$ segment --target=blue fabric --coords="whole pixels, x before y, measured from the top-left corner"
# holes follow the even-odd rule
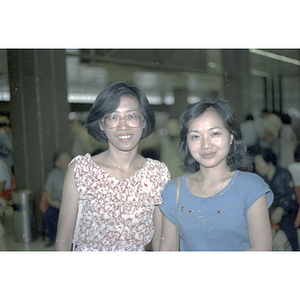
[[[56,207],[49,206],[46,212],[43,214],[44,218],[45,226],[47,230],[48,234],[49,241],[51,244],[55,243],[56,238],[57,226],[58,221],[59,209],[55,208]]]
[[[250,244],[248,234],[248,229],[246,217],[246,213],[253,203],[260,198],[263,194],[267,194],[268,207],[273,203],[273,194],[263,179],[256,174],[246,172],[236,171],[233,177],[227,186],[217,194],[211,197],[205,198],[198,197],[192,194],[187,187],[185,179],[187,175],[182,175],[181,180],[180,195],[177,207],[175,210],[177,177],[167,184],[162,195],[163,203],[159,205],[161,210],[168,219],[174,224],[176,224],[176,213],[177,215],[177,223],[180,240],[180,250],[183,251],[218,251],[216,250],[225,251],[244,250],[250,248]]]
[[[61,202],[62,195],[63,185],[65,174],[66,173],[62,172],[59,168],[53,168],[49,173],[46,180],[45,186],[45,190],[51,192],[52,200]],[[58,222],[59,209],[50,205],[47,210],[44,214],[44,221],[46,229],[48,233],[49,242],[54,243],[56,239],[57,224]]]

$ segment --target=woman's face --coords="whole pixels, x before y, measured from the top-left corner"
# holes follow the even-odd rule
[[[269,168],[269,164],[263,159],[262,155],[255,155],[254,160],[256,171],[262,176],[263,176],[267,175]]]
[[[124,151],[129,151],[135,148],[140,140],[143,132],[144,124],[142,114],[139,108],[138,100],[134,98],[126,96],[122,96],[120,99],[119,105],[113,113],[109,114],[106,118],[107,121],[104,121],[105,116],[100,123],[100,128],[104,131],[108,139],[109,146]],[[135,127],[135,121],[131,121],[135,120],[141,118],[141,122],[139,126]],[[113,123],[112,120],[118,120],[116,127]],[[110,127],[112,122],[112,128]]]
[[[230,145],[232,144],[233,136],[226,128],[222,120],[218,114],[214,111],[208,111],[196,119],[190,121],[189,126],[189,130],[187,134],[187,139],[189,150],[193,158],[199,163],[201,167],[212,168],[221,164],[226,164],[226,159],[230,149]]]

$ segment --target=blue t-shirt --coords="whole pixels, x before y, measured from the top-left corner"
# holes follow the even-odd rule
[[[250,244],[248,234],[248,229],[246,217],[246,213],[253,203],[260,198],[263,194],[266,194],[269,208],[273,201],[273,194],[262,178],[255,174],[247,172],[236,171],[230,182],[225,188],[215,195],[210,197],[204,198],[193,195],[187,187],[185,178],[189,175],[183,175],[181,178],[180,195],[176,210],[175,207],[176,197],[177,177],[167,184],[162,195],[163,201],[159,206],[164,215],[176,226],[176,213],[177,215],[177,224],[180,241],[180,251],[218,251],[225,251],[244,250],[250,248]]]

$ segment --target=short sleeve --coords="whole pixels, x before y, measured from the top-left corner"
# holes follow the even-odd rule
[[[175,178],[168,183],[164,189],[162,196],[163,201],[159,206],[162,212],[168,219],[171,222],[175,225],[176,223],[176,196],[177,182],[177,178]]]
[[[164,189],[168,182],[170,182],[171,178],[171,175],[169,171],[167,166],[163,163],[161,163],[161,176],[160,189],[160,193],[162,194]]]
[[[265,182],[261,177],[256,174],[252,173],[248,173],[248,175],[246,171],[245,175],[246,174],[248,178],[246,179],[245,177],[244,182],[246,183],[244,187],[245,188],[244,193],[245,191],[245,212],[247,212],[250,207],[263,195],[266,194],[268,207],[270,207],[273,202],[274,198],[274,194],[273,193]]]

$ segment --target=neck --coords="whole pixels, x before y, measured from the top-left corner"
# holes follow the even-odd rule
[[[116,153],[112,151],[108,150],[106,152],[106,161],[111,163],[109,164],[119,169],[129,169],[134,165],[136,161],[139,156],[137,153],[137,151],[121,152]]]
[[[205,181],[209,181],[213,180],[214,181],[219,180],[223,180],[223,179],[228,177],[232,172],[227,165],[225,167],[213,168],[206,168],[200,167],[200,170],[198,171],[198,175],[201,180]]]

